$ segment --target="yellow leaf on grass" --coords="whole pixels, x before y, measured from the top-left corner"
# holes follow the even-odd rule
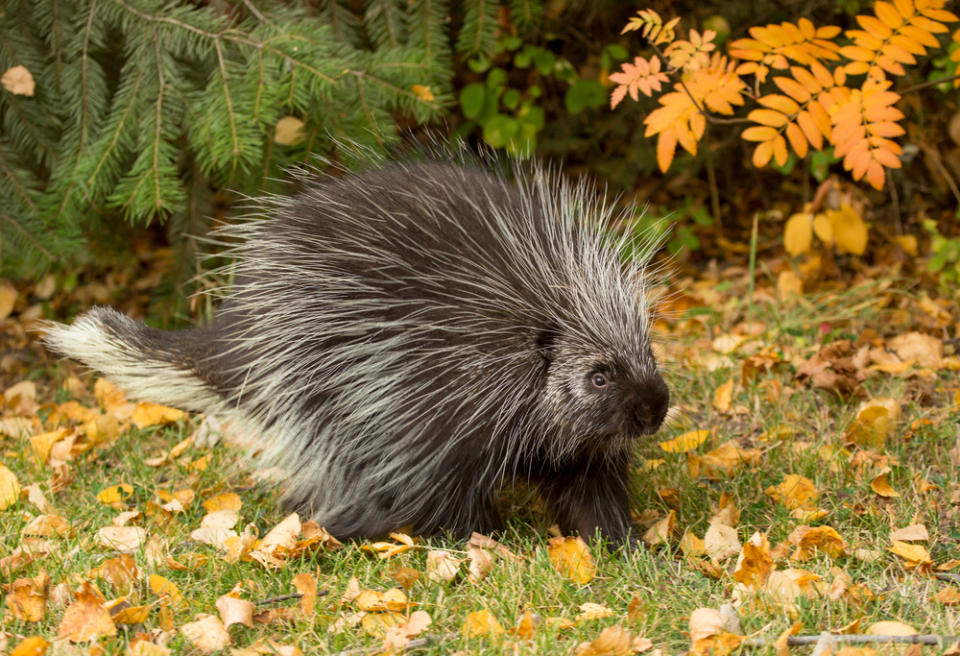
[[[404,592],[398,588],[393,588],[384,592],[370,590],[364,590],[359,593],[353,601],[359,610],[376,612],[393,611],[402,611],[407,609],[410,605]]]
[[[0,510],[4,510],[15,503],[19,500],[21,488],[15,474],[4,465],[0,463]]]
[[[725,383],[718,387],[714,394],[713,402],[713,406],[718,412],[723,413],[729,412],[732,402],[732,398],[734,383],[733,377]]]
[[[201,613],[197,615],[194,622],[186,623],[179,627],[179,632],[197,649],[204,654],[209,654],[224,649],[231,644],[231,637],[218,617]]]
[[[122,483],[102,489],[96,496],[101,503],[108,505],[119,503],[131,496],[133,492],[133,488],[131,485]]]
[[[757,532],[744,544],[738,559],[733,576],[735,580],[749,587],[757,588],[765,583],[773,570],[773,560],[769,542],[765,534]]]
[[[40,656],[44,655],[51,644],[39,636],[31,636],[23,640],[10,652],[10,656]]]
[[[649,545],[654,546],[665,543],[669,540],[676,530],[676,513],[672,509],[667,515],[659,520],[646,531],[643,537],[643,541]]]
[[[596,569],[592,555],[586,543],[579,537],[554,537],[549,540],[547,549],[551,562],[556,570],[563,576],[576,583],[583,584],[589,583],[595,576]]]
[[[909,526],[891,531],[890,538],[893,541],[924,541],[929,540],[929,533],[924,524],[914,524]]]
[[[894,541],[893,546],[888,550],[892,553],[907,561],[906,565],[910,568],[924,565],[929,566],[933,562],[926,548],[921,545],[916,545],[901,541]]]
[[[65,611],[60,625],[58,629],[58,637],[67,637],[72,642],[88,641],[99,637],[116,635],[117,630],[100,594],[89,582],[84,582],[81,588],[77,593],[75,600]]]
[[[888,480],[889,470],[888,468],[883,471],[871,481],[871,489],[880,496],[886,498],[895,498],[901,495],[893,489]]]
[[[174,583],[159,575],[151,574],[148,579],[149,585],[154,594],[158,596],[162,605],[173,606],[179,606],[183,604],[185,600],[178,588]]]
[[[805,526],[798,526],[790,535],[788,540],[797,547],[790,557],[793,560],[803,562],[811,558],[816,551],[823,552],[833,558],[837,558],[845,554],[846,544],[837,531],[829,526],[819,526],[815,527]]]
[[[814,507],[820,495],[819,491],[811,480],[801,475],[788,474],[779,485],[767,488],[766,494],[789,509],[801,508],[805,509]]]
[[[934,596],[934,600],[941,604],[951,606],[956,606],[960,605],[960,590],[953,586],[949,586],[942,589]]]
[[[791,256],[795,256],[803,254],[809,251],[812,242],[813,230],[813,216],[808,212],[802,212],[790,216],[786,223],[784,231],[784,245],[787,251]]]
[[[205,500],[202,505],[207,512],[212,512],[226,509],[238,511],[242,508],[242,502],[239,496],[235,493],[229,492]]]
[[[907,624],[897,621],[880,621],[871,625],[866,629],[865,633],[869,635],[897,635],[902,636],[913,635],[917,635],[917,630]]]
[[[489,610],[483,609],[484,610],[475,611],[468,614],[462,626],[462,634],[466,637],[474,637],[484,635],[496,635],[504,633],[504,629],[501,625]]]
[[[135,625],[143,623],[148,619],[152,605],[143,605],[141,606],[128,606],[114,613],[112,617],[115,624]]]
[[[575,619],[578,622],[600,619],[614,615],[612,610],[602,605],[591,602],[585,602],[579,606],[580,612]]]
[[[752,466],[758,464],[761,453],[758,449],[745,449],[739,446],[736,440],[730,440],[701,456],[691,453],[687,453],[688,466],[692,479],[701,476],[710,480],[718,480],[724,477],[732,475],[745,466]]]
[[[593,641],[579,645],[575,651],[575,656],[627,656],[632,653],[633,640],[631,634],[619,625],[605,628]]]
[[[181,410],[162,405],[149,402],[138,402],[135,407],[131,416],[131,420],[137,428],[144,428],[150,426],[174,423],[185,417],[185,413]]]
[[[703,443],[710,435],[712,431],[706,430],[698,430],[689,432],[667,441],[660,442],[659,445],[662,450],[669,453],[684,453],[693,450]]]
[[[3,586],[5,593],[5,605],[6,609],[14,619],[32,622],[42,621],[46,613],[46,607],[50,582],[50,578],[42,569],[36,578],[21,578]]]

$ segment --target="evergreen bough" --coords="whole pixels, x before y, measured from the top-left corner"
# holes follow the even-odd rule
[[[309,4],[248,0],[203,4],[146,0],[7,0],[0,11],[0,74],[16,66],[25,66],[36,82],[32,97],[0,89],[0,252],[4,274],[22,277],[83,249],[84,235],[94,234],[121,217],[134,224],[170,219],[174,238],[203,217],[213,192],[224,188],[251,195],[263,194],[285,166],[308,160],[311,153],[328,149],[332,139],[345,139],[383,149],[396,137],[395,117],[402,115],[420,124],[438,116],[451,99],[453,49],[465,56],[490,56],[495,40],[498,3],[491,0],[468,0],[453,8],[448,0],[327,0]],[[275,139],[278,122],[302,120],[302,136],[297,143],[281,145]],[[542,7],[540,2],[512,2],[528,21],[535,20]]]

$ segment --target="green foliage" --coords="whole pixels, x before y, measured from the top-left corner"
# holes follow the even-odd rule
[[[467,3],[458,36],[450,33],[448,0],[370,0],[360,3],[330,0],[316,4],[270,2],[202,4],[148,0],[9,0],[0,12],[0,73],[22,65],[36,82],[33,95],[0,89],[0,227],[2,267],[7,275],[24,276],[80,251],[86,237],[111,230],[118,220],[144,225],[173,218],[171,226],[184,225],[184,217],[222,188],[252,196],[274,189],[283,169],[330,149],[336,140],[346,140],[383,150],[397,139],[396,118],[403,115],[420,124],[440,115],[451,99],[452,44],[474,55],[489,53],[495,32],[498,3]],[[287,116],[303,124],[296,139],[276,135],[277,123]]]
[[[510,15],[512,31],[522,33],[522,37],[512,33],[504,34],[494,43],[490,54],[479,53],[467,61],[470,71],[484,76],[483,81],[469,83],[460,90],[459,99],[461,112],[468,121],[460,128],[462,135],[479,129],[486,144],[519,155],[529,154],[536,146],[538,133],[546,126],[544,90],[547,85],[559,89],[557,95],[563,96],[565,111],[570,115],[605,106],[607,91],[597,79],[581,79],[569,60],[538,44],[533,33],[537,23],[530,17],[543,15],[542,6],[534,2],[512,2]],[[627,56],[626,50],[620,45],[610,45],[602,51],[601,66],[607,69],[612,61],[619,61]]]
[[[958,287],[960,283],[960,238],[950,238],[941,234],[935,221],[931,219],[925,219],[922,226],[931,235],[930,248],[931,256],[927,265],[929,272],[938,274],[941,287],[949,296],[956,296]]]

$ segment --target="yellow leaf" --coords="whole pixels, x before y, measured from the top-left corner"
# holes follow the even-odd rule
[[[960,605],[960,590],[953,586],[949,586],[942,589],[934,596],[935,601],[943,605],[950,606],[956,606]]]
[[[159,575],[151,574],[148,579],[149,585],[154,594],[158,596],[162,605],[173,606],[179,606],[183,605],[185,601],[182,594],[174,583]]]
[[[869,635],[897,635],[901,636],[914,635],[918,633],[915,628],[898,621],[880,621],[871,625],[866,629],[865,633]]]
[[[133,489],[132,485],[120,483],[103,489],[96,495],[98,500],[103,504],[108,505],[120,503],[132,495]]]
[[[31,636],[23,640],[10,652],[10,656],[40,656],[44,655],[51,644],[39,636]]]
[[[197,615],[195,621],[181,625],[178,630],[194,647],[204,654],[210,654],[224,649],[232,643],[230,635],[218,617],[201,613]]]
[[[668,514],[650,527],[645,533],[643,537],[644,542],[651,546],[655,546],[667,542],[676,529],[676,513],[672,509]]]
[[[860,216],[850,205],[843,204],[840,210],[827,210],[825,213],[831,224],[833,234],[838,252],[862,255],[865,251],[868,237],[867,228]]]
[[[926,548],[921,545],[916,545],[901,541],[894,541],[892,547],[888,550],[892,553],[906,560],[911,567],[922,565],[929,565],[933,562]]]
[[[712,431],[706,430],[696,430],[681,435],[670,440],[659,443],[660,448],[667,453],[683,453],[695,449],[705,441],[710,435]]]
[[[594,577],[596,569],[592,555],[586,543],[579,537],[554,537],[549,540],[547,549],[551,562],[556,570],[563,576],[576,583],[583,584],[589,583]]]
[[[42,569],[36,578],[24,578],[18,579],[9,584],[2,586],[7,593],[5,597],[5,605],[6,609],[14,619],[30,622],[40,622],[46,614],[46,607],[50,582],[50,577]]]
[[[104,605],[102,597],[96,589],[88,582],[84,582],[81,588],[77,593],[75,600],[65,611],[60,625],[58,629],[58,637],[67,637],[72,642],[84,642],[104,636],[114,636],[118,631],[108,611]]]
[[[784,245],[787,251],[791,256],[795,256],[803,254],[809,251],[811,246],[813,231],[813,218],[811,214],[807,212],[802,212],[793,215],[787,220],[784,231]]]
[[[710,480],[717,480],[724,477],[733,475],[743,467],[756,465],[759,461],[761,453],[758,449],[745,449],[740,447],[735,440],[730,440],[701,456],[691,453],[687,454],[688,467],[692,478],[702,476]]]
[[[361,591],[354,600],[354,602],[358,609],[365,611],[381,612],[386,611],[402,611],[407,609],[410,605],[404,592],[398,588],[392,588],[384,592],[369,590]]]
[[[488,609],[470,612],[463,623],[462,632],[464,636],[469,638],[484,635],[495,635],[502,634],[505,630]]]
[[[803,289],[803,283],[799,276],[791,270],[784,270],[778,275],[777,284],[777,288],[778,298],[783,300],[802,295]]]
[[[832,224],[825,214],[820,213],[814,216],[812,228],[814,233],[825,245],[829,246],[833,245],[834,237]]]
[[[201,504],[207,512],[212,512],[225,509],[239,511],[242,506],[242,502],[239,496],[235,493],[225,493],[208,499]]]
[[[895,498],[901,495],[893,489],[889,482],[888,477],[889,471],[885,471],[871,481],[871,489],[880,496],[887,498]]]
[[[773,560],[769,542],[765,534],[757,532],[744,544],[735,567],[733,579],[749,587],[758,588],[763,585],[773,570]]]
[[[113,622],[117,624],[134,625],[144,623],[148,618],[152,606],[148,605],[140,606],[129,606],[120,610],[112,615]]]
[[[174,423],[185,417],[185,413],[181,410],[162,405],[149,402],[139,402],[136,405],[131,416],[131,420],[137,428],[144,428],[150,426]]]
[[[791,533],[788,539],[797,548],[789,558],[802,562],[812,557],[815,551],[823,552],[833,558],[837,558],[845,554],[846,543],[834,528],[827,526],[812,527],[808,526],[800,526]]]
[[[806,509],[815,506],[820,493],[811,480],[803,476],[789,473],[779,485],[770,487],[765,491],[769,496],[783,504],[788,509],[802,508]]]
[[[619,625],[605,628],[592,642],[582,644],[575,649],[575,656],[627,656],[632,653],[633,640],[631,634]]]
[[[0,463],[0,511],[4,510],[15,503],[19,500],[21,488],[15,474],[4,465]]]
[[[729,412],[731,406],[734,381],[732,377],[725,383],[718,387],[714,394],[713,405],[716,410],[721,413]]]

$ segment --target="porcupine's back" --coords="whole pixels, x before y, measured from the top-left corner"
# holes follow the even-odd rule
[[[264,439],[264,458],[292,473],[287,485],[288,500],[309,510],[337,536],[377,535],[409,523],[426,532],[442,527],[459,533],[490,523],[483,505],[468,502],[487,495],[503,476],[522,468],[532,451],[561,458],[566,446],[544,409],[546,366],[541,353],[558,334],[573,334],[630,352],[645,335],[646,319],[633,271],[600,243],[599,231],[582,227],[583,211],[604,213],[580,188],[566,189],[557,177],[539,173],[522,179],[519,188],[485,169],[438,162],[392,164],[366,173],[309,182],[301,194],[277,204],[274,218],[247,222],[224,232],[236,239],[233,290],[210,328],[174,334],[141,328],[140,348],[184,371],[188,396],[205,409],[238,414]]]

